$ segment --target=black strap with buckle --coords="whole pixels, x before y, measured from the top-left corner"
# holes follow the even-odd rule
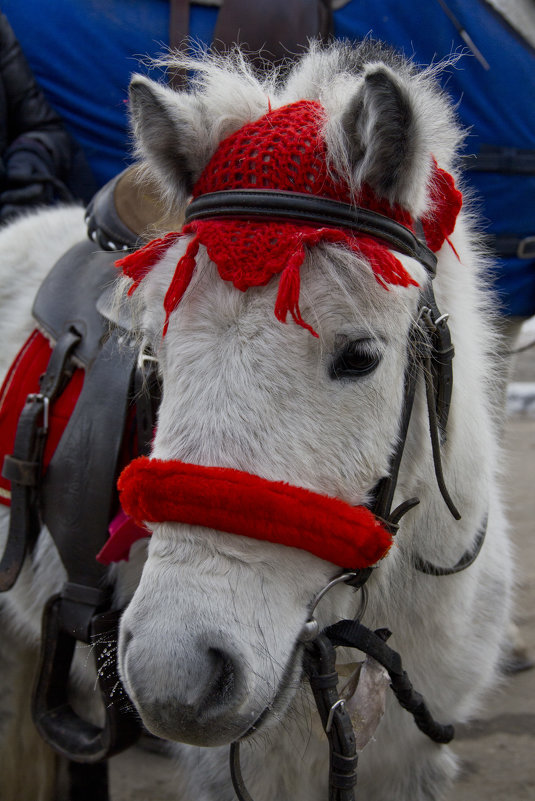
[[[304,661],[304,669],[311,686],[322,724],[329,742],[329,786],[328,801],[353,801],[357,777],[358,756],[352,722],[337,691],[338,674],[335,667],[336,658],[335,649],[327,636],[323,633],[306,646]]]
[[[324,629],[324,634],[334,646],[341,646],[355,648],[369,655],[383,666],[389,674],[392,689],[398,701],[402,707],[411,713],[418,728],[435,743],[448,744],[454,738],[454,727],[450,724],[440,724],[432,716],[422,695],[414,689],[406,672],[403,668],[400,655],[385,643],[391,633],[386,629],[380,629],[373,631],[364,626],[357,620],[342,620]]]
[[[304,671],[310,683],[321,721],[329,743],[329,770],[328,801],[354,801],[357,782],[358,755],[352,721],[337,690],[339,676],[336,670],[336,646],[355,648],[370,656],[383,666],[389,675],[391,688],[400,705],[412,715],[415,723],[422,733],[438,744],[447,744],[454,738],[454,727],[450,724],[441,724],[434,719],[422,695],[415,690],[403,666],[400,654],[385,643],[392,633],[387,629],[370,630],[357,620],[342,620],[328,627],[312,641],[306,644],[304,658]],[[243,781],[239,757],[239,741],[231,746],[230,759],[231,773],[234,789],[239,801],[253,801]]]
[[[37,499],[41,480],[43,451],[47,433],[49,407],[72,372],[71,356],[80,339],[80,333],[69,327],[59,339],[54,349],[46,371],[40,381],[41,393],[28,395],[17,425],[13,453],[5,457],[1,474],[11,482],[11,511],[8,538],[0,566],[0,592],[7,591],[14,585],[28,552],[35,544],[41,527]]]
[[[78,402],[43,479],[40,496],[42,517],[52,536],[69,578],[61,593],[50,600],[44,611],[40,666],[32,704],[32,715],[37,728],[54,750],[71,760],[88,763],[97,762],[132,744],[140,734],[138,717],[124,701],[126,696],[117,671],[115,652],[120,611],[112,608],[111,591],[106,582],[106,569],[94,559],[108,537],[108,526],[116,500],[115,483],[127,414],[132,394],[137,352],[135,348],[124,341],[124,333],[114,329],[88,369]],[[91,643],[97,662],[98,684],[105,708],[105,725],[96,727],[73,711],[68,702],[69,673],[77,641]],[[108,659],[105,671],[99,668],[99,662],[105,651]]]

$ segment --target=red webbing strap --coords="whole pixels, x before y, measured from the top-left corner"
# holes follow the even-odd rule
[[[370,567],[385,555],[392,543],[392,537],[366,507],[354,507],[340,500],[281,482],[270,481],[259,476],[228,468],[202,466],[176,461],[164,461],[142,457],[133,461],[121,474],[118,485],[122,507],[136,523],[173,521],[196,525],[307,550],[318,557],[347,568],[358,569]],[[106,549],[114,546],[113,537],[98,555],[101,561],[107,561]]]
[[[5,456],[13,452],[17,425],[28,394],[40,392],[39,379],[45,372],[53,350],[46,337],[36,330],[30,336],[19,352],[10,369],[0,390],[0,470]],[[43,456],[43,468],[46,469],[60,440],[82,388],[84,377],[84,369],[78,368],[74,372],[71,380],[50,406],[49,415],[49,428]],[[0,504],[10,506],[11,494],[10,482],[0,475]]]

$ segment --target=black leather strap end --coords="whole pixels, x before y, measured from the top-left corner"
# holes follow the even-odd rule
[[[39,479],[40,463],[37,461],[30,461],[19,459],[10,455],[5,455],[2,470],[2,476],[12,483],[28,487],[36,487]]]

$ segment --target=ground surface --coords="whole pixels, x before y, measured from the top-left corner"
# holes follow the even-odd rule
[[[454,747],[463,760],[463,774],[447,801],[535,801],[535,669],[513,675],[488,701],[484,714],[464,730],[459,732]],[[517,549],[518,587],[516,620],[529,653],[535,658],[535,418],[516,416],[509,419],[507,426],[507,440],[510,469],[510,518],[513,524],[513,538]]]
[[[446,801],[535,801],[535,669],[513,675],[488,699],[488,703],[480,718],[458,733],[454,746],[462,761],[462,776]],[[516,413],[508,419],[506,433],[509,485],[510,516],[518,559],[518,587],[516,620],[529,654],[535,656],[535,417]],[[164,756],[137,748],[112,759],[111,777],[113,801],[176,801],[168,761]],[[514,380],[535,381],[535,350],[530,350],[520,358]]]

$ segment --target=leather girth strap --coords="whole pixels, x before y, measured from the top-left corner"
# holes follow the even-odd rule
[[[41,527],[41,522],[38,510],[43,450],[47,434],[49,406],[60,392],[66,378],[70,374],[72,353],[80,341],[80,334],[68,327],[56,344],[46,371],[40,380],[41,393],[28,395],[19,418],[12,454],[5,457],[1,474],[11,482],[11,511],[7,543],[0,564],[0,592],[8,591],[14,584],[21,570],[27,554],[35,546]]]
[[[52,536],[68,575],[64,606],[68,605],[67,597],[76,595],[80,599],[68,616],[69,631],[76,632],[77,638],[87,641],[90,618],[89,608],[93,605],[93,600],[81,600],[82,592],[72,589],[73,585],[98,589],[103,585],[105,568],[96,561],[95,556],[108,539],[108,526],[113,511],[112,504],[115,498],[115,481],[131,391],[136,360],[136,350],[118,344],[117,331],[112,333],[87,372],[80,397],[44,477],[40,494],[42,519]]]
[[[109,660],[110,643],[116,642],[120,611],[112,608],[111,591],[106,582],[105,568],[96,561],[96,555],[108,538],[108,526],[117,501],[115,486],[128,411],[133,397],[137,356],[137,349],[124,330],[111,326],[96,310],[96,299],[115,276],[112,254],[90,254],[91,243],[81,243],[60,260],[38,294],[34,311],[44,328],[54,331],[63,326],[79,331],[80,341],[72,355],[87,367],[79,399],[43,479],[39,495],[41,517],[51,534],[67,574],[67,580],[60,594],[50,599],[44,613],[40,665],[32,705],[33,719],[42,736],[59,753],[74,761],[93,763],[108,757],[133,743],[139,734],[139,724],[120,682],[114,658]],[[91,643],[97,666],[99,688],[104,702],[105,722],[102,729],[76,715],[69,703],[69,671],[77,641]],[[51,301],[57,288],[78,286],[69,305]],[[106,670],[99,669],[107,659]]]
[[[121,463],[125,425],[141,380],[136,379],[138,347],[127,331],[111,324],[96,310],[97,299],[116,277],[113,254],[95,253],[92,242],[81,242],[62,257],[40,287],[33,310],[41,328],[56,342],[37,395],[29,396],[18,424],[13,455],[6,457],[4,474],[12,483],[11,521],[7,547],[0,568],[0,590],[12,587],[28,551],[33,547],[44,524],[49,530],[68,577],[60,593],[49,600],[44,611],[40,663],[32,703],[32,715],[38,731],[56,751],[74,762],[96,763],[134,743],[141,728],[120,681],[114,657],[120,611],[113,608],[111,588],[107,585],[106,570],[95,557],[108,538],[108,524],[117,506],[115,483]],[[105,723],[101,728],[75,714],[70,704],[70,671],[77,641],[91,644],[104,708]],[[82,392],[44,475],[41,458],[47,434],[48,409],[71,376],[75,365],[83,365],[85,373]],[[143,419],[144,441],[152,421]]]

